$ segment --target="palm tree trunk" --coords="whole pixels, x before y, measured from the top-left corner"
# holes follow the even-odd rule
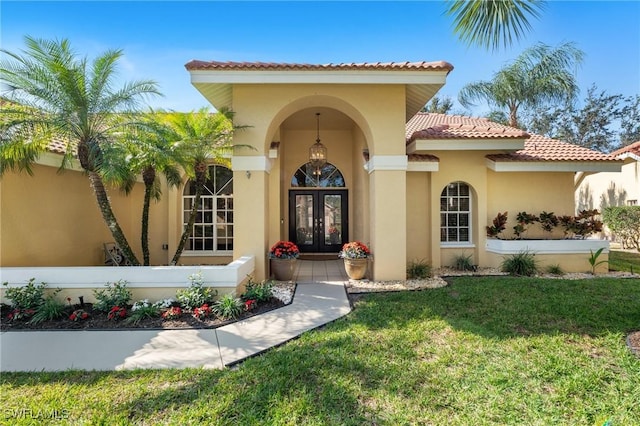
[[[149,243],[148,239],[149,219],[149,214],[152,186],[145,184],[145,188],[143,210],[142,214],[141,235],[141,243],[143,255],[143,266],[149,266],[150,264]]]
[[[106,223],[111,232],[116,243],[129,263],[134,266],[139,266],[140,264],[128,243],[128,242],[122,230],[119,225],[111,207],[108,196],[101,177],[95,172],[91,171],[87,171],[92,189],[93,189],[99,208]]]
[[[175,266],[180,258],[185,245],[191,233],[195,220],[206,180],[208,167],[206,162],[198,161],[194,166],[196,190],[195,191],[195,198],[191,210],[188,222],[184,230],[173,258],[170,265]]]
[[[148,239],[149,219],[150,202],[156,175],[155,167],[149,166],[144,169],[142,174],[145,187],[144,199],[142,216],[141,231],[141,245],[143,253],[143,263],[145,267],[150,265],[149,243]]]
[[[203,190],[201,185],[196,185],[196,191],[195,198],[193,202],[188,222],[183,232],[177,248],[173,258],[170,264],[171,266],[175,266],[180,258],[185,246],[187,241],[191,234],[192,229],[194,225],[197,214],[198,208]]]

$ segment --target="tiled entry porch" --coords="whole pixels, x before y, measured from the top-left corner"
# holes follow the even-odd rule
[[[343,282],[348,280],[342,259],[337,259],[333,260],[298,260],[297,265],[297,269],[294,276],[294,281],[298,284],[306,284],[328,282]]]

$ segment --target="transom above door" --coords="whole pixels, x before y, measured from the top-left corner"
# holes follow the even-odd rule
[[[323,253],[338,252],[344,243],[348,241],[348,198],[347,190],[333,189],[309,189],[305,190],[290,190],[289,197],[289,239],[298,245],[301,252],[306,253]]]

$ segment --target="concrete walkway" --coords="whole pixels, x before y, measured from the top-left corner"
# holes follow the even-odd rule
[[[298,284],[293,302],[288,306],[216,329],[144,330],[25,331],[0,333],[0,371],[57,371],[70,369],[93,370],[109,370],[201,367],[221,369],[294,338],[306,331],[316,328],[343,316],[351,311],[344,286],[346,279],[341,261],[299,261],[295,279]]]

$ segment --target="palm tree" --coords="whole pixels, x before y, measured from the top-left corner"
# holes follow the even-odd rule
[[[128,132],[133,119],[124,112],[133,112],[138,108],[145,95],[159,95],[156,82],[146,80],[127,83],[119,88],[114,88],[118,60],[122,57],[122,50],[109,50],[100,55],[89,64],[87,58],[80,58],[71,48],[68,40],[52,41],[25,37],[26,50],[19,54],[1,50],[6,56],[0,63],[0,79],[8,86],[7,99],[14,103],[3,109],[3,118],[0,124],[0,174],[8,170],[31,172],[31,166],[54,139],[66,143],[66,151],[61,163],[61,168],[67,166],[72,157],[76,157],[87,174],[102,216],[126,259],[133,265],[140,265],[113,213],[102,175],[103,166],[110,161],[108,157],[110,146],[116,136]],[[124,172],[125,179],[129,172]]]
[[[495,73],[491,81],[483,81],[471,83],[463,87],[459,94],[459,102],[466,107],[472,106],[474,101],[481,100],[486,101],[492,108],[509,113],[509,126],[518,127],[518,112],[521,108],[531,109],[550,102],[565,102],[574,100],[579,91],[573,71],[582,61],[584,53],[572,43],[565,43],[555,48],[550,47],[539,42],[534,46],[524,51],[514,62]]]
[[[546,1],[540,0],[449,0],[445,13],[454,18],[454,33],[457,33],[461,40],[469,44],[476,44],[488,49],[497,50],[501,44],[505,47],[510,46],[514,40],[520,39],[531,27],[528,20],[528,15],[538,19]]]
[[[233,114],[230,110],[222,109],[213,115],[207,107],[189,114],[173,113],[166,116],[168,126],[172,129],[168,138],[180,147],[186,162],[184,163],[186,174],[195,182],[195,195],[190,214],[170,265],[176,265],[183,252],[186,243],[192,231],[201,199],[209,174],[209,166],[211,162],[229,167],[229,157],[234,148],[241,147],[232,143],[232,136],[234,131],[243,127],[233,125]]]
[[[169,187],[178,187],[182,184],[181,169],[183,162],[183,153],[179,145],[169,140],[171,132],[162,122],[166,113],[152,111],[143,116],[143,120],[136,132],[127,134],[119,143],[113,145],[114,149],[119,148],[118,153],[109,157],[119,159],[113,162],[117,165],[124,164],[131,173],[131,179],[117,181],[118,185],[128,194],[133,188],[135,177],[141,175],[144,185],[144,196],[141,223],[141,244],[143,255],[143,265],[148,266],[150,262],[149,239],[149,215],[151,199],[159,200],[162,196],[160,177],[163,175]]]

